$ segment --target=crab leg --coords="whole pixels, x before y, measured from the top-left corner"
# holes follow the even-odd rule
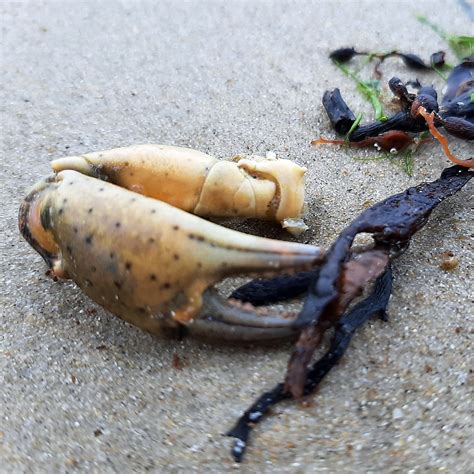
[[[133,146],[69,157],[54,160],[51,164],[54,171],[75,170],[87,175],[105,180],[141,194],[158,199],[181,209],[202,216],[223,216],[257,218],[278,221],[292,233],[299,234],[307,228],[301,220],[304,201],[304,175],[307,170],[288,160],[280,159],[270,159],[254,156],[235,156],[232,161],[221,160],[192,149],[161,145],[149,145]]]
[[[89,297],[116,315],[146,330],[159,333],[163,327],[190,323],[201,316],[208,317],[201,310],[203,304],[202,295],[206,289],[225,277],[240,274],[254,274],[269,275],[307,269],[322,261],[322,251],[317,247],[256,237],[230,230],[204,220],[161,202],[73,171],[64,171],[37,184],[25,200],[20,210],[20,229],[23,235],[43,257],[57,276],[72,278]],[[222,324],[231,324],[269,330],[283,329],[291,334],[289,319],[278,316],[257,315],[243,309],[225,305],[218,299],[208,294],[204,301]]]

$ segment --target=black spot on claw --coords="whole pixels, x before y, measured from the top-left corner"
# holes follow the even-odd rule
[[[131,262],[127,262],[125,263],[125,267],[127,270],[131,270],[132,266]]]
[[[90,235],[85,238],[85,242],[90,245],[92,244],[93,235]]]
[[[120,228],[121,227],[121,223],[120,222],[116,222],[115,225],[116,228]]]
[[[190,233],[189,235],[188,233],[188,238],[192,240],[196,240],[201,242],[205,241],[205,238],[203,236],[192,234],[194,233]]]
[[[89,215],[90,214],[93,212],[93,208],[89,208],[88,211]]]
[[[150,276],[150,280],[155,281],[156,281],[156,276],[155,274],[151,274]]]
[[[41,211],[40,216],[41,225],[47,230],[51,229],[52,228],[52,224],[50,207],[46,207]]]

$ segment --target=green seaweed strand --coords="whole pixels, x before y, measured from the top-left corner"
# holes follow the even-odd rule
[[[348,77],[352,79],[356,84],[358,89],[362,94],[368,98],[371,103],[375,113],[375,119],[381,121],[387,120],[387,116],[384,114],[382,106],[378,97],[378,92],[377,88],[372,85],[373,83],[368,83],[361,80],[360,77],[338,61],[333,61],[336,66]]]
[[[474,36],[452,35],[447,33],[437,25],[433,23],[426,17],[422,15],[415,16],[419,22],[429,27],[437,34],[448,43],[450,47],[459,59],[462,60],[464,57],[469,56],[474,53]]]
[[[345,144],[348,145],[351,136],[354,131],[359,125],[362,119],[363,115],[360,111],[357,115],[355,120],[351,127],[347,133],[344,139]]]

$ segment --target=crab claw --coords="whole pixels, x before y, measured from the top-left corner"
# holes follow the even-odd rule
[[[296,225],[302,214],[304,205],[304,175],[307,170],[289,160],[264,158],[253,156],[237,156],[232,160],[218,160],[211,156],[191,149],[161,145],[138,145],[53,160],[51,164],[54,171],[75,170],[87,175],[105,180],[141,194],[160,200],[186,211],[202,216],[223,216],[267,219],[278,221],[294,235],[306,230],[305,224]]]
[[[257,237],[230,230],[204,220],[164,203],[73,171],[64,171],[35,185],[22,204],[20,211],[20,230],[24,237],[43,257],[57,275],[72,278],[89,297],[116,315],[150,332],[160,332],[162,327],[189,324],[195,319],[202,317],[216,324],[255,327],[261,332],[265,328],[288,328],[290,321],[282,317],[266,319],[253,311],[231,307],[228,312],[215,297],[207,297],[204,314],[202,310],[202,294],[215,283],[228,276],[240,274],[253,274],[268,275],[307,269],[320,262],[323,255],[318,247]]]

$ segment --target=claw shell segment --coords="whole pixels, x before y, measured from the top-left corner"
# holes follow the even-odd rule
[[[235,216],[276,220],[281,223],[287,219],[300,219],[303,211],[304,199],[304,179],[305,169],[288,160],[280,159],[270,159],[253,156],[235,156],[232,161],[220,160],[208,155],[191,149],[161,145],[138,145],[54,160],[52,164],[53,171],[74,170],[87,175],[103,179],[146,196],[158,199],[181,209],[202,216]],[[301,233],[303,227],[298,227],[294,233]],[[290,233],[295,227],[287,226]]]
[[[227,229],[175,208],[169,205],[75,171],[63,171],[35,186],[25,200],[20,211],[20,229],[23,235],[44,258],[58,275],[72,278],[90,298],[125,320],[151,332],[160,333],[163,327],[186,323],[201,317],[202,295],[207,288],[223,278],[237,274],[272,274],[309,268],[322,257],[318,247],[256,237]],[[268,323],[281,333],[287,332],[288,323],[278,328],[279,321],[268,319]],[[233,325],[231,321],[222,316],[219,323]],[[246,325],[253,326],[250,316],[246,314]],[[263,321],[254,325],[261,333]]]

